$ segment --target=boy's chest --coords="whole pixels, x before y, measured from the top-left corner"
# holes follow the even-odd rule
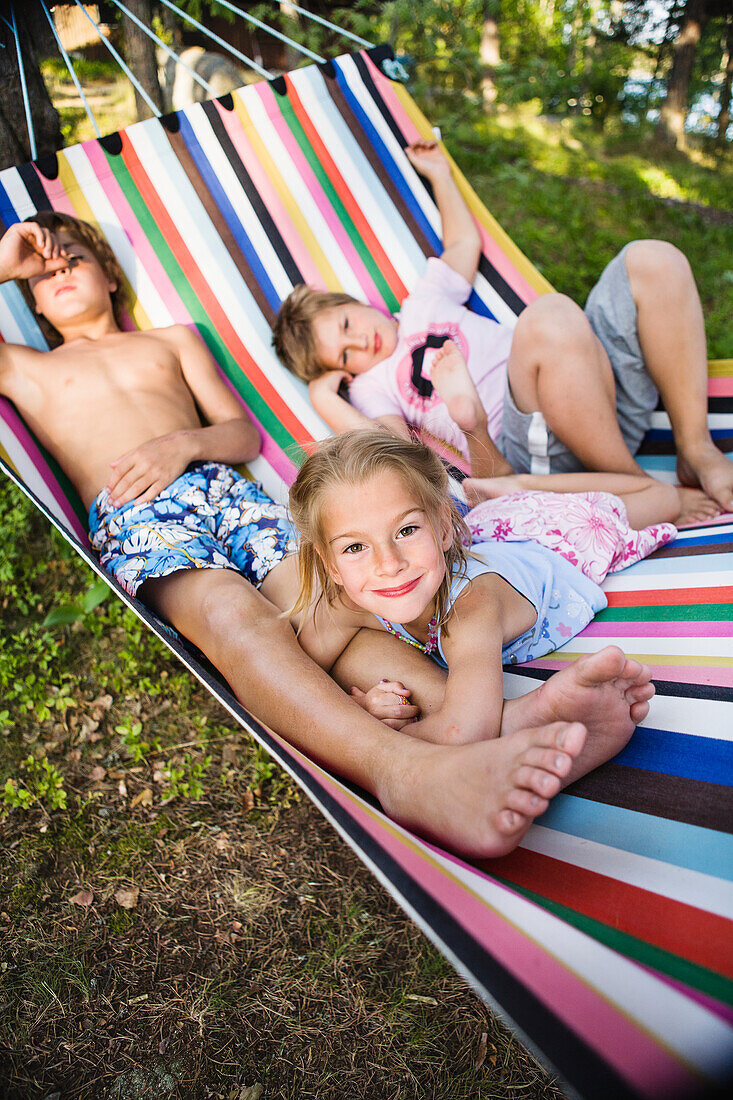
[[[84,405],[124,402],[157,394],[164,395],[184,386],[178,357],[163,345],[151,339],[134,338],[128,342],[112,342],[103,346],[86,346],[59,349],[47,357],[38,378],[47,401],[65,403],[72,402]]]

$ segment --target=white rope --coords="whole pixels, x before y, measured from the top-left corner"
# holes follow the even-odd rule
[[[310,19],[354,41],[367,48],[371,48],[373,44],[353,33],[343,28],[336,25],[322,17],[301,7],[290,0],[276,0],[277,4],[286,3],[291,8]]]
[[[77,6],[96,30],[99,37],[102,42],[113,56],[140,95],[148,105],[155,116],[160,118],[161,112],[129,68],[113,45],[108,40],[102,32],[100,27],[89,14],[83,6],[80,0],[75,0]]]
[[[274,28],[269,26],[253,16],[245,12],[227,0],[217,0],[217,3],[232,11],[269,34],[277,38],[313,60],[320,63],[324,62],[325,59],[285,35]]]
[[[74,83],[87,115],[93,127],[97,138],[101,138],[102,134],[95,117],[89,105],[70,58],[62,43],[55,26],[52,16],[42,0],[38,0],[45,14],[71,77]]]
[[[184,19],[221,46],[248,66],[254,69],[260,75],[266,79],[272,79],[272,74],[265,70],[254,61],[238,51],[213,32],[208,29],[169,0],[159,0],[168,8],[176,12]],[[79,4],[79,0],[75,1]]]
[[[206,92],[210,95],[214,96],[214,89],[189,66],[183,61],[181,57],[164,42],[152,29],[147,27],[144,23],[119,0],[113,0],[111,1],[142,29],[141,30],[150,38],[159,44],[177,64],[181,65]]]
[[[31,159],[35,160],[37,156],[34,128],[31,115],[29,99],[24,67],[16,23],[14,5],[11,5],[12,32],[14,36],[25,112],[30,145]]]

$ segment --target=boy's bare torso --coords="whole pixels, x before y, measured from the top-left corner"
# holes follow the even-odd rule
[[[202,427],[191,391],[183,378],[176,326],[171,328],[141,332],[117,332],[94,340],[79,339],[47,353],[21,347],[6,348],[6,353],[12,357],[13,370],[1,389],[10,397],[35,435],[63,467],[88,507],[110,478],[110,463],[137,446],[172,432]]]

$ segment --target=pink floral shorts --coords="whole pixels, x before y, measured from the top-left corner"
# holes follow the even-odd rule
[[[616,572],[644,558],[676,537],[676,528],[672,523],[663,522],[637,531],[630,528],[623,502],[613,494],[597,491],[581,493],[563,494],[540,491],[519,491],[478,505],[466,514],[465,519],[475,541],[532,541],[559,553],[597,584],[601,583],[608,573]]]

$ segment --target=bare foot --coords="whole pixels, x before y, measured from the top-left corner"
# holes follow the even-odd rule
[[[721,514],[721,506],[700,489],[678,486],[678,491],[680,502],[680,513],[673,522],[678,526],[702,522]]]
[[[504,738],[461,746],[443,746],[407,738],[394,767],[380,778],[377,794],[386,812],[396,821],[456,852],[473,857],[496,857],[514,850],[534,819],[546,810],[550,800],[567,783],[586,741],[586,728],[580,723],[555,722],[538,729],[524,729]]]
[[[526,726],[558,721],[581,721],[587,729],[588,735],[584,750],[577,755],[566,782],[571,782],[613,757],[625,746],[635,728],[648,714],[650,700],[655,692],[649,668],[627,657],[618,647],[609,646],[596,653],[584,656],[552,676],[533,692],[505,703],[502,736],[515,736],[512,731]]]
[[[718,503],[724,512],[733,512],[733,463],[709,440],[695,449],[688,449],[684,454],[680,451],[677,462],[677,471],[680,482],[687,486],[698,486],[710,497]]]
[[[485,478],[466,478],[461,482],[468,504],[473,507],[487,500],[494,499],[519,491],[523,488],[522,475],[517,474],[513,475]]]
[[[431,371],[431,382],[444,402],[452,419],[465,434],[473,432],[480,426],[486,427],[486,413],[469,373],[465,359],[453,341],[447,340],[435,354]]]

